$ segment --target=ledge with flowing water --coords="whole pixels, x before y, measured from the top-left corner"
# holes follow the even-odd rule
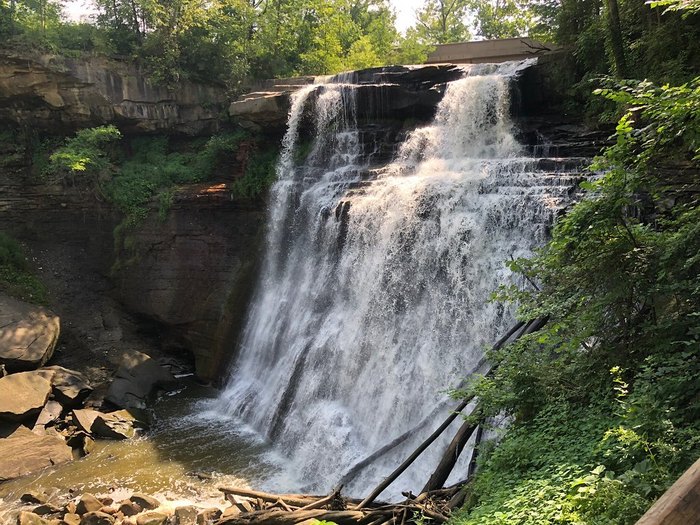
[[[547,100],[547,92],[537,92],[538,101],[524,100],[520,80],[533,61],[498,65],[440,66],[441,77],[427,80],[426,68],[386,68],[340,75],[277,97],[289,98],[288,120],[276,183],[271,192],[267,246],[261,275],[227,387],[218,401],[217,410],[244,420],[270,442],[283,457],[278,476],[264,483],[282,489],[329,490],[350,467],[401,435],[414,434],[391,453],[367,466],[345,489],[351,494],[362,494],[393,467],[447,410],[443,389],[457,386],[465,374],[480,370],[484,348],[495,341],[513,322],[512,312],[488,300],[492,291],[513,279],[503,264],[508,258],[525,256],[543,243],[553,219],[574,197],[586,158],[581,156],[594,136],[575,139],[579,128],[566,123],[562,114],[547,127],[534,127],[533,110]],[[397,488],[415,490],[438,459],[444,440],[400,477]],[[397,92],[412,94],[410,105]]]

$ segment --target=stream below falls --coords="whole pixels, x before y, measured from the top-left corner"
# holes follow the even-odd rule
[[[77,495],[87,492],[98,495],[108,495],[116,500],[125,499],[132,491],[154,495],[162,501],[172,501],[174,506],[192,502],[204,507],[223,506],[222,494],[215,487],[221,483],[255,487],[278,470],[279,460],[268,444],[242,422],[214,411],[213,400],[217,394],[215,390],[190,383],[180,391],[161,397],[153,406],[154,424],[144,437],[125,441],[97,440],[93,451],[84,458],[17,479],[0,485],[0,523],[13,523],[20,496],[29,491],[44,492],[63,496],[71,492]]]

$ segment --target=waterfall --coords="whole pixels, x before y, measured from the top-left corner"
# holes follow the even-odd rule
[[[432,123],[408,133],[389,164],[377,169],[359,134],[355,86],[349,76],[305,88],[294,95],[276,182],[271,192],[270,221],[264,266],[228,384],[218,400],[221,409],[259,430],[286,459],[277,482],[281,489],[329,490],[352,465],[419,423],[441,405],[436,422],[449,413],[445,390],[455,386],[478,365],[485,349],[513,324],[512,312],[488,300],[494,289],[512,279],[503,261],[527,255],[544,240],[555,211],[566,201],[572,184],[565,174],[545,174],[537,170],[537,159],[527,156],[515,137],[510,115],[510,78],[528,63],[466,69],[464,78],[449,83]],[[402,457],[398,450],[358,478],[348,491],[361,494],[390,472]],[[404,475],[399,490],[419,490],[436,462],[437,449]],[[299,142],[301,124],[313,114],[313,141],[304,160]],[[404,453],[426,436],[416,432],[414,442],[405,443]]]

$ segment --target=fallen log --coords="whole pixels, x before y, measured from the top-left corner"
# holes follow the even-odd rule
[[[340,525],[350,525],[359,524],[366,514],[360,511],[332,511],[320,509],[302,511],[298,510],[290,512],[278,509],[271,509],[247,513],[243,513],[238,515],[220,519],[217,523],[219,525],[294,525],[304,521],[313,519],[321,521],[331,521]]]
[[[339,525],[404,525],[418,522],[420,517],[424,517],[438,524],[446,523],[452,510],[463,503],[469,488],[468,480],[472,478],[478,448],[473,454],[469,465],[467,481],[447,488],[441,487],[453,469],[457,458],[472,434],[476,431],[476,442],[480,442],[483,432],[480,425],[465,422],[448,447],[440,463],[419,496],[406,492],[407,499],[403,503],[378,505],[374,504],[375,499],[392,483],[442,434],[473,399],[473,395],[465,398],[433,433],[400,465],[363,500],[350,500],[340,496],[342,485],[325,496],[298,494],[274,494],[229,486],[218,487],[228,499],[237,497],[255,499],[258,510],[242,512],[220,519],[216,525],[298,525],[315,520],[333,522]],[[538,319],[525,323],[518,323],[492,347],[497,349],[511,341],[538,330],[546,323],[547,319]],[[351,478],[365,466],[389,450],[397,446],[413,432],[409,431],[353,467],[342,479]],[[421,428],[445,406],[440,406],[419,424]],[[485,361],[481,361],[476,367],[481,367]],[[327,510],[321,507],[335,507]]]
[[[437,429],[400,465],[367,496],[360,504],[357,508],[361,509],[368,504],[374,501],[376,497],[395,481],[444,431],[464,408],[472,401],[475,396],[473,394],[466,397],[449,417],[445,421],[441,426]],[[514,341],[525,335],[531,334],[544,326],[549,319],[545,317],[531,320],[527,322],[518,322],[501,338],[491,347],[495,350],[500,348],[512,340]],[[488,376],[493,372],[494,368],[490,368],[486,375]]]
[[[357,508],[361,509],[371,503],[390,485],[433,443],[467,406],[475,396],[469,396],[462,401],[459,405],[433,433],[398,467],[384,480],[359,504]]]
[[[478,423],[473,423],[470,421],[465,421],[456,434],[448,446],[441,460],[424,487],[421,492],[424,493],[443,487],[458,460],[461,453],[474,432],[478,426]],[[478,411],[477,407],[474,412]]]
[[[303,507],[316,502],[325,496],[312,496],[300,494],[274,494],[236,487],[230,486],[219,486],[217,489],[225,494],[232,494],[243,497],[256,499],[258,498],[266,502],[273,503],[277,503],[280,499],[287,505],[291,507]]]
[[[340,493],[342,489],[342,486],[340,486],[335,489],[327,496],[305,506],[298,510],[311,510],[316,509],[335,502],[336,500],[340,498]]]
[[[475,438],[475,442],[472,451],[472,457],[471,457],[467,472],[467,480],[471,479],[474,474],[475,474],[479,452],[480,452],[480,445],[483,438],[483,425],[479,425]]]
[[[400,445],[409,438],[415,436],[416,433],[423,428],[447,405],[447,401],[442,403],[432,411],[415,426],[402,434],[351,467],[341,478],[339,484],[346,486],[351,483],[356,476],[366,467],[374,462]],[[510,341],[511,338],[518,339],[528,328],[532,322],[519,321],[514,325],[493,345],[492,349],[497,350]],[[480,370],[486,362],[486,358],[483,357],[469,374],[472,375]],[[488,375],[489,370],[485,371]],[[457,388],[462,388],[463,385]]]

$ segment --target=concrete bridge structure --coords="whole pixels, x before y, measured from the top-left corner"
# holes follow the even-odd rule
[[[543,43],[529,38],[522,37],[505,39],[476,41],[437,45],[435,50],[429,55],[426,63],[430,64],[439,63],[451,63],[455,64],[474,63],[490,63],[524,59],[552,52],[561,48],[552,44]]]

